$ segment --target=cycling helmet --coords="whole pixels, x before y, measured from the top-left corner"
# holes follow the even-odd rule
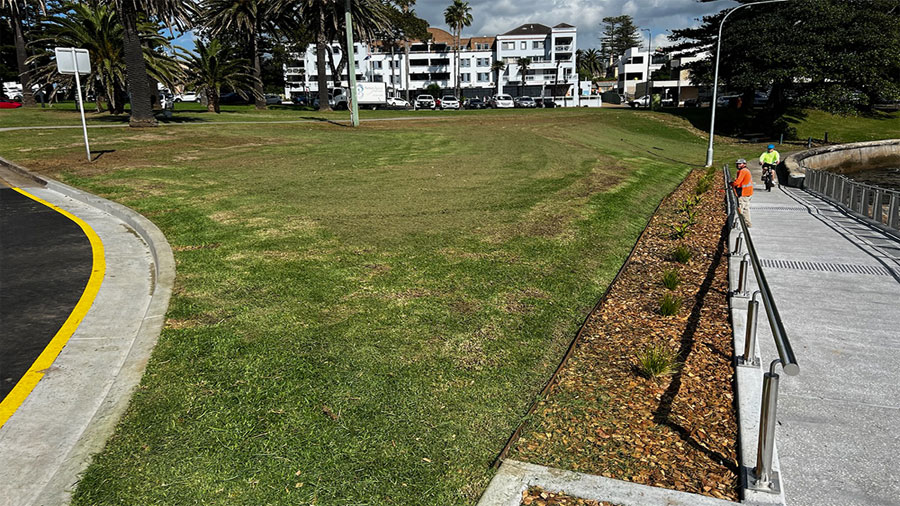
[[[736,162],[737,165],[746,164],[747,164],[747,161],[745,159],[741,158],[742,159],[738,159]]]
[[[775,149],[775,148],[774,144],[769,144],[767,147],[767,149]]]

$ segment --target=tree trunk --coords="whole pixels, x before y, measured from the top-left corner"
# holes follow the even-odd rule
[[[264,92],[261,73],[261,62],[259,50],[258,34],[255,33],[251,35],[251,49],[253,56],[253,76],[257,80],[254,84],[255,95],[254,100],[256,110],[266,110],[266,101],[264,96]]]
[[[138,34],[137,25],[137,13],[132,0],[124,0],[122,4],[120,16],[123,27],[123,45],[126,68],[126,79],[128,91],[130,95],[131,111],[129,126],[134,127],[153,127],[158,125],[154,116],[151,103],[151,91],[149,87],[149,81],[145,65],[142,46]]]
[[[20,82],[22,85],[22,104],[26,107],[32,107],[36,105],[32,89],[32,85],[31,72],[26,63],[27,58],[26,45],[24,35],[23,23],[20,14],[24,12],[24,5],[21,12],[17,7],[19,6],[11,6],[11,19],[13,26],[14,32],[16,56]],[[19,0],[14,0],[17,4]]]
[[[405,72],[405,98],[408,103],[410,100],[410,69],[409,65],[410,51],[410,45],[409,40],[405,41],[404,50]]]
[[[457,28],[456,37],[454,66],[455,76],[455,92],[457,99],[461,99],[460,95],[461,93],[461,87],[459,71],[460,40],[461,29]]]
[[[328,101],[328,83],[326,75],[326,64],[325,60],[326,56],[325,42],[325,38],[324,34],[319,34],[316,48],[317,56],[317,76],[319,103],[319,111],[331,111],[331,107]]]
[[[220,113],[219,94],[213,91],[209,93],[208,92],[207,107],[208,112]]]

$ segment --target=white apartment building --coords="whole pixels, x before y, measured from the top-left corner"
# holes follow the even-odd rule
[[[575,62],[576,28],[562,23],[552,28],[531,22],[499,36],[460,38],[459,79],[463,97],[489,97],[500,90],[514,95],[549,96],[555,94],[565,94],[576,82]],[[426,41],[411,41],[408,66],[402,46],[391,50],[378,43],[369,44],[355,43],[356,76],[358,81],[383,82],[388,83],[393,95],[404,95],[408,89],[412,99],[431,84],[438,84],[445,93],[454,93],[456,85],[454,67],[454,37],[447,31],[434,27],[427,29],[432,37]],[[313,95],[318,91],[315,44],[310,44],[304,54],[295,54],[295,59],[285,66],[285,96],[291,98],[301,95]],[[518,60],[521,56],[532,59],[523,81],[519,73]],[[491,71],[491,65],[499,59],[508,63],[498,82],[496,73]],[[338,62],[342,54],[339,44],[333,43],[331,57]],[[341,76],[341,86],[347,86],[346,68]],[[331,74],[330,66],[326,65],[330,87],[334,84]]]
[[[506,67],[497,83],[498,93],[503,92],[515,95],[520,94],[532,96],[563,95],[571,92],[570,86],[577,86],[578,75],[575,69],[576,27],[566,24],[561,24],[551,27],[535,23],[528,23],[496,37],[496,60],[504,62]],[[524,76],[520,75],[520,67],[518,63],[520,58],[528,58],[530,63]]]
[[[617,61],[618,83],[618,92],[628,97],[643,96],[648,78],[648,50],[636,47],[628,49]],[[663,67],[667,60],[665,56],[661,55],[653,55],[653,60],[650,61],[649,70],[650,74]],[[639,95],[636,95],[638,82],[643,84],[642,91]]]
[[[631,48],[617,61],[618,78],[617,87],[619,93],[631,98],[644,96],[647,92],[648,83],[653,94],[660,94],[664,100],[671,100],[681,106],[687,99],[697,99],[701,91],[699,86],[692,82],[690,70],[683,68],[686,64],[700,59],[704,56],[668,58],[665,54],[654,54],[649,67],[651,75],[659,69],[668,66],[669,72],[665,78],[647,80],[647,51],[639,48]]]

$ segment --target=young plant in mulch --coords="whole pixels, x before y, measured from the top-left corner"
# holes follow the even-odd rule
[[[680,297],[666,292],[660,300],[658,311],[661,316],[674,316],[682,309],[683,301]]]
[[[681,223],[670,225],[672,232],[671,234],[672,238],[678,240],[686,238],[690,232],[691,223],[686,223]]]
[[[689,262],[692,257],[692,253],[691,249],[681,243],[672,250],[671,255],[672,259],[679,263],[685,264]]]
[[[675,290],[681,283],[681,279],[679,274],[677,270],[673,269],[669,269],[663,273],[662,279],[662,283],[667,289],[671,290]]]
[[[639,352],[636,358],[636,367],[638,372],[643,376],[649,379],[654,379],[675,374],[680,366],[675,352],[664,346],[650,346]]]

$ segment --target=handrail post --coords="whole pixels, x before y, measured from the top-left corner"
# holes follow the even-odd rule
[[[741,297],[748,297],[747,284],[747,280],[749,273],[749,253],[743,256],[740,266],[738,286],[735,295]]]
[[[779,376],[775,371],[775,366],[782,362],[777,359],[771,363],[769,372],[764,374],[760,419],[757,459],[752,478],[748,484],[752,489],[775,493],[780,491],[778,473],[773,470],[773,460],[775,437],[776,415],[778,396]]]
[[[757,328],[759,303],[756,298],[761,294],[758,290],[753,293],[752,299],[748,302],[744,351],[743,356],[738,358],[738,365],[749,366],[759,366],[759,360],[755,355]]]
[[[873,214],[872,219],[879,223],[883,223],[883,201],[884,191],[881,189],[874,190]]]
[[[736,256],[741,255],[743,238],[743,232],[739,232],[739,233],[736,239],[735,246],[735,247],[732,253],[732,256]]]
[[[900,194],[892,193],[890,201],[889,209],[888,226],[892,228],[896,229],[900,228],[900,216],[897,215],[900,214]]]

